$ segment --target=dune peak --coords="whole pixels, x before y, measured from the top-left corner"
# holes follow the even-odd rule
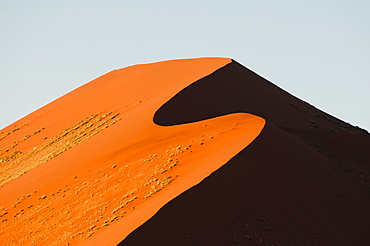
[[[6,245],[187,245],[192,242],[207,245],[245,245],[259,241],[267,244],[294,245],[306,243],[312,245],[345,245],[348,241],[360,245],[368,240],[364,231],[370,220],[364,209],[369,205],[369,199],[364,196],[369,179],[369,155],[365,147],[370,143],[368,134],[296,98],[229,58],[208,58],[183,59],[136,65],[112,71],[76,89],[3,129],[0,134],[0,240]]]

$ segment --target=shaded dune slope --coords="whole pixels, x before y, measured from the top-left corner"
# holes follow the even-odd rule
[[[370,239],[366,229],[370,227],[370,183],[369,178],[370,166],[370,138],[367,133],[321,111],[289,94],[234,61],[181,91],[156,112],[154,120],[157,124],[166,126],[189,123],[231,113],[241,112],[250,113],[266,119],[267,124],[255,141],[201,183],[182,194],[163,207],[158,213],[128,236],[120,245],[294,245],[366,245]]]
[[[265,125],[265,119],[246,113],[234,113],[186,124],[170,126],[161,126],[154,123],[153,118],[156,111],[177,93],[196,81],[231,62],[229,58],[205,58],[200,59],[175,60],[144,65],[138,65],[114,71],[94,80],[56,100],[6,128],[0,134],[0,241],[5,245],[115,245],[152,216],[166,203],[201,181],[227,162],[255,139]]]

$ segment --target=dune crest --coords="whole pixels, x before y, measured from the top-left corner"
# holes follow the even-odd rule
[[[0,193],[0,239],[6,245],[32,245],[36,244],[53,245],[116,245],[130,233],[150,218],[162,207],[177,196],[200,182],[226,163],[255,139],[263,129],[265,122],[263,118],[245,113],[235,113],[185,124],[169,126],[160,126],[153,122],[154,113],[165,103],[186,87],[230,63],[232,59],[220,58],[203,58],[199,59],[177,60],[135,66],[113,71],[84,85],[36,111],[3,130],[0,136]]]
[[[5,245],[178,245],[360,245],[367,245],[370,240],[367,230],[370,226],[370,164],[370,136],[367,131],[336,118],[291,95],[240,64],[228,58],[202,58],[168,61],[130,67],[110,72],[69,93],[0,131],[0,241]]]
[[[158,124],[167,126],[190,123],[232,113],[248,113],[262,117],[266,123],[260,135],[250,144],[201,183],[170,201],[149,220],[130,234],[119,245],[125,246],[150,245],[239,245],[367,245],[370,240],[367,230],[370,226],[369,200],[370,175],[370,135],[363,129],[355,127],[320,110],[286,92],[250,70],[234,61],[190,85],[168,101],[156,113],[153,120]]]

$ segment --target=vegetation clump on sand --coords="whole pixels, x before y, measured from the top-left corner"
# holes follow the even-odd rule
[[[34,148],[24,153],[20,151],[16,150],[9,154],[6,154],[9,150],[14,148],[23,142],[32,137],[32,135],[26,135],[23,139],[15,141],[12,145],[0,150],[0,176],[0,187],[23,174],[44,163],[56,157],[69,149],[90,138],[119,121],[117,117],[119,113],[112,115],[114,113],[110,112],[105,114],[94,114],[72,126],[67,128],[59,133],[57,136],[50,138],[41,145]],[[34,135],[42,133],[40,132],[46,129],[42,128],[34,132]]]
[[[164,175],[164,173],[173,172],[175,167],[178,167],[180,163],[179,159],[184,152],[182,145],[175,148],[169,148],[161,153],[151,154],[135,162],[125,163],[124,162],[106,166],[87,177],[77,176],[72,177],[73,182],[50,191],[49,195],[38,196],[34,201],[34,193],[25,195],[17,199],[13,206],[0,208],[0,215],[2,224],[0,231],[2,235],[12,235],[12,225],[17,221],[27,224],[22,229],[25,235],[33,234],[38,235],[50,230],[50,235],[58,235],[57,245],[61,243],[81,242],[90,237],[100,230],[113,224],[132,212],[139,206],[141,200],[147,199],[157,194],[176,179],[179,175]],[[72,129],[84,129],[81,125],[92,126],[89,122],[98,116],[93,116],[60,133],[65,137],[75,135]],[[68,228],[66,232],[61,234],[54,231],[57,225],[61,228]],[[13,238],[18,243],[25,243],[28,237]],[[146,162],[153,167],[144,169],[140,166]],[[120,199],[116,199],[117,195],[123,191],[127,191]],[[48,235],[44,240],[50,240]]]

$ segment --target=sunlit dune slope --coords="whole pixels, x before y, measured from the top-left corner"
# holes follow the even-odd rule
[[[342,121],[293,96],[231,59],[219,58],[203,58],[169,61],[129,67],[111,72],[77,89],[0,131],[0,241],[5,245],[177,245],[367,245],[370,240],[368,232],[370,225],[370,135],[364,130]]]
[[[265,119],[243,112],[231,114],[227,113],[204,119],[197,119],[185,124],[176,124],[165,126],[155,123],[153,119],[155,114],[161,106],[185,88],[232,62],[229,58],[203,58],[199,59],[177,60],[129,67],[111,72],[71,92],[0,131],[0,242],[4,245],[116,245],[130,233],[150,218],[164,205],[203,180],[226,163],[252,142],[261,132],[265,124]],[[184,113],[182,107],[176,114]]]
[[[156,112],[154,119],[157,124],[169,126],[193,122],[226,114],[244,112],[259,116],[266,120],[266,124],[260,135],[247,147],[202,182],[168,203],[153,217],[129,235],[120,245],[220,245],[368,245],[370,238],[368,231],[370,227],[370,136],[365,130],[353,126],[317,109],[286,92],[234,61],[209,75],[201,79],[180,92]]]

